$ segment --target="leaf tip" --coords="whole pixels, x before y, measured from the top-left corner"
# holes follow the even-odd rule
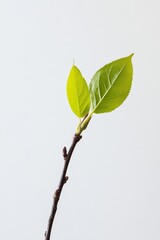
[[[132,58],[134,55],[134,53],[133,53],[128,57]]]

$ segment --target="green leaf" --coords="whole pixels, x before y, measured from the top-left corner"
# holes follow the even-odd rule
[[[100,113],[109,112],[115,109],[120,106],[127,97],[129,93],[131,88],[133,71],[131,59],[133,55],[133,54],[129,56],[112,62],[106,65],[96,72],[93,77],[90,84],[91,102],[91,112],[94,113]]]
[[[73,65],[70,71],[67,83],[67,95],[70,106],[73,112],[79,117],[83,117],[89,112],[90,104],[90,95],[88,86],[79,69],[74,65]]]

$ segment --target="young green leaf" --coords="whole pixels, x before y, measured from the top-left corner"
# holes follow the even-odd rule
[[[90,95],[88,86],[79,69],[74,65],[73,65],[70,71],[67,83],[67,95],[70,106],[73,112],[79,117],[83,117],[89,112],[90,104]]]
[[[106,65],[96,72],[93,77],[90,84],[91,100],[91,112],[94,113],[100,113],[109,112],[115,109],[120,106],[127,97],[130,91],[132,80],[133,71],[131,59],[133,55],[133,54],[129,56],[112,62]]]

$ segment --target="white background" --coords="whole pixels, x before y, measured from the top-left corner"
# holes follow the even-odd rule
[[[52,197],[58,183],[63,163],[61,151],[64,145],[70,146],[78,120],[69,107],[66,96],[66,81],[74,57],[85,78],[89,82],[94,72],[108,62],[135,53],[133,60],[134,68],[134,79],[131,94],[123,105],[112,113],[94,116],[75,151],[68,174],[70,178],[64,189],[56,218],[52,239],[59,240],[160,240],[160,150],[159,146],[160,138],[160,83],[159,72],[160,64],[159,60],[160,52],[160,5],[159,0],[83,0],[79,1],[69,0],[0,0],[0,239],[7,240],[37,240],[44,239],[44,232],[46,228],[52,202]]]

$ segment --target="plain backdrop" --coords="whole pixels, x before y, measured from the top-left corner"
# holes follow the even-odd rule
[[[69,147],[78,122],[77,118],[71,111],[66,99],[66,80],[74,58],[88,83],[95,71],[110,61],[135,53],[133,58],[134,74],[132,89],[130,95],[123,105],[113,112],[106,114],[94,116],[76,149],[68,171],[69,180],[64,189],[58,210],[51,240],[62,240],[160,240],[160,93],[159,62],[160,50],[160,0],[66,0],[0,0],[0,239],[7,240],[43,240],[52,203],[52,197],[57,186],[63,165],[62,151],[63,145]]]

